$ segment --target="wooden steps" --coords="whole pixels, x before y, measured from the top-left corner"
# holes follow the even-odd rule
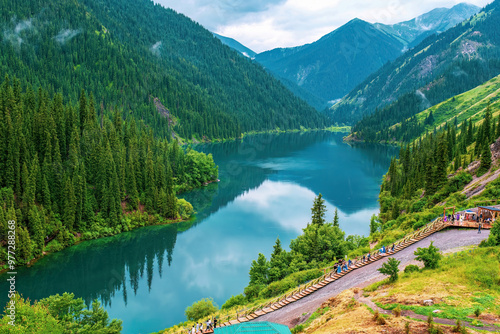
[[[452,225],[448,223],[439,223],[439,221],[425,232],[418,232],[412,235],[406,240],[395,245],[394,251],[389,251],[382,255],[380,254],[372,255],[370,259],[363,262],[359,261],[349,267],[347,271],[343,271],[340,273],[335,272],[325,273],[323,280],[300,291],[292,295],[288,296],[272,304],[240,318],[232,320],[227,323],[221,324],[221,327],[227,324],[231,324],[253,320],[261,316],[279,309],[285,306],[309,295],[314,292],[339,279],[357,269],[375,262],[385,257],[393,255],[419,241],[447,227],[459,227],[456,225]]]

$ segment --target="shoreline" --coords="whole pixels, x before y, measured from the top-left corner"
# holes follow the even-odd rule
[[[245,132],[241,134],[241,137],[223,139],[201,140],[194,139],[188,140],[182,140],[179,144],[184,146],[185,145],[195,144],[196,145],[200,144],[221,143],[239,140],[241,140],[248,136],[260,135],[265,134],[273,134],[296,133],[303,133],[317,131],[339,132],[341,133],[346,132],[350,132],[351,128],[350,126],[341,126],[343,127],[329,126],[331,127],[309,129],[305,128],[301,129],[293,129],[285,130],[277,129],[261,131],[255,131]]]
[[[43,251],[41,256],[34,258],[27,263],[23,265],[17,265],[16,268],[24,267],[29,268],[37,262],[43,258],[52,254],[57,253],[65,249],[67,249],[85,242],[100,239],[116,236],[124,233],[133,231],[142,228],[156,226],[177,224],[180,223],[194,221],[196,212],[188,219],[180,219],[170,220],[166,219],[165,222],[162,217],[151,215],[145,211],[140,214],[147,214],[149,218],[155,218],[158,220],[153,223],[148,223],[148,221],[144,221],[144,225],[139,224],[136,226],[126,231],[122,231],[118,233],[100,236],[95,238],[81,240],[82,234],[81,232],[76,233],[75,238],[75,243],[72,244],[56,251],[49,252]],[[200,189],[212,183],[216,183],[221,180],[212,180],[208,182],[201,185],[200,187],[188,189],[182,192],[187,192],[196,189]],[[121,219],[125,218],[129,215],[137,212],[138,210],[124,213]],[[10,270],[8,266],[5,268],[0,270],[0,275],[4,274]],[[0,265],[2,267],[7,265],[5,262]]]

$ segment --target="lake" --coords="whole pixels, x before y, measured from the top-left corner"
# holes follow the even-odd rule
[[[382,178],[390,164],[391,157],[397,154],[397,148],[379,145],[360,143],[348,145],[341,140],[344,134],[327,132],[308,132],[273,135],[249,136],[240,141],[194,146],[198,150],[212,154],[219,167],[219,182],[179,196],[192,203],[197,213],[193,221],[173,225],[146,227],[112,237],[86,242],[43,258],[30,268],[19,268],[16,287],[23,296],[36,300],[58,293],[71,292],[88,303],[98,298],[113,318],[123,319],[123,333],[148,333],[160,330],[185,320],[184,309],[195,301],[211,296],[220,307],[231,295],[242,293],[249,280],[248,273],[252,261],[260,252],[269,257],[278,236],[287,250],[290,241],[298,236],[310,220],[312,203],[317,193],[322,193],[327,209],[327,221],[333,221],[334,208],[338,208],[341,228],[348,234],[369,235],[369,218],[378,211],[377,199]],[[7,303],[7,276],[2,274],[0,303]]]

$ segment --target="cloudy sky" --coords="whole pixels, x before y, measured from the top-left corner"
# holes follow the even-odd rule
[[[260,52],[277,47],[287,47],[301,45],[312,42],[356,17],[371,22],[377,22],[390,24],[408,20],[438,7],[450,7],[464,0],[180,0],[154,0],[158,3],[182,13],[198,22],[211,31],[233,38],[255,51]],[[469,3],[482,7],[493,0],[465,0]]]

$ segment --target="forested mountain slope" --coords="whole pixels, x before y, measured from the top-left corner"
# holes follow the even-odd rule
[[[496,0],[474,17],[439,35],[431,35],[416,47],[370,76],[353,90],[331,109],[333,119],[340,123],[354,123],[360,120],[364,115],[368,115],[393,103],[391,107],[397,115],[400,110],[412,110],[406,113],[414,114],[453,96],[473,88],[492,78],[500,73],[500,29],[498,23],[500,19],[500,1]]]
[[[411,113],[412,109],[399,109],[392,107],[383,109],[375,114],[366,117],[353,127],[352,137],[361,138],[366,141],[389,141],[410,142],[423,134],[431,132],[444,126],[448,123],[460,123],[467,119],[471,118],[476,122],[481,120],[487,107],[497,108],[500,101],[500,76],[497,76],[487,82],[471,90],[456,96],[416,114]]]
[[[292,48],[278,48],[258,54],[255,59],[279,78],[293,91],[317,108],[323,105],[323,110],[329,101],[340,99],[348,93],[368,76],[388,62],[397,58],[409,47],[417,44],[426,37],[434,33],[440,33],[470,17],[479,11],[478,7],[466,4],[459,4],[451,8],[438,8],[408,21],[392,25],[386,25],[378,23],[373,24],[358,19],[354,19],[318,40],[310,44]],[[302,91],[291,89],[291,84],[301,87]],[[324,101],[319,104],[317,100]]]
[[[116,110],[111,118],[104,116],[98,119],[93,101],[82,91],[78,104],[65,103],[62,95],[58,93],[52,96],[40,87],[35,93],[29,84],[25,90],[19,81],[7,78],[0,86],[0,246],[0,263],[7,260],[6,246],[7,242],[8,221],[15,221],[16,255],[16,264],[24,264],[46,252],[56,251],[75,242],[75,236],[87,239],[119,233],[136,227],[180,218],[187,219],[192,213],[192,206],[184,200],[177,200],[175,194],[179,191],[193,188],[216,179],[218,172],[211,156],[189,150],[183,151],[174,140],[171,144],[165,139],[154,138],[151,128],[133,120],[123,122],[120,112]]]
[[[258,54],[255,59],[278,77],[288,80],[294,83],[325,101],[341,98],[369,74],[378,69],[388,61],[394,59],[401,54],[404,44],[394,37],[375,28],[372,24],[358,19],[355,19],[313,43],[293,48],[280,48]]]
[[[184,16],[146,0],[135,1],[129,0],[66,0],[42,2],[33,0],[23,1],[2,0],[0,10],[1,49],[0,62],[0,74],[10,74],[32,83],[34,87],[42,86],[51,92],[60,91],[72,101],[77,101],[82,88],[93,94],[98,111],[118,108],[126,115],[145,122],[158,134],[169,136],[169,122],[180,136],[189,139],[193,137],[224,138],[239,136],[241,132],[253,130],[285,129],[324,126],[324,119],[316,111],[291,93],[259,66],[244,58],[223,44],[208,31]],[[152,102],[156,96],[166,108],[168,113],[159,114]]]

